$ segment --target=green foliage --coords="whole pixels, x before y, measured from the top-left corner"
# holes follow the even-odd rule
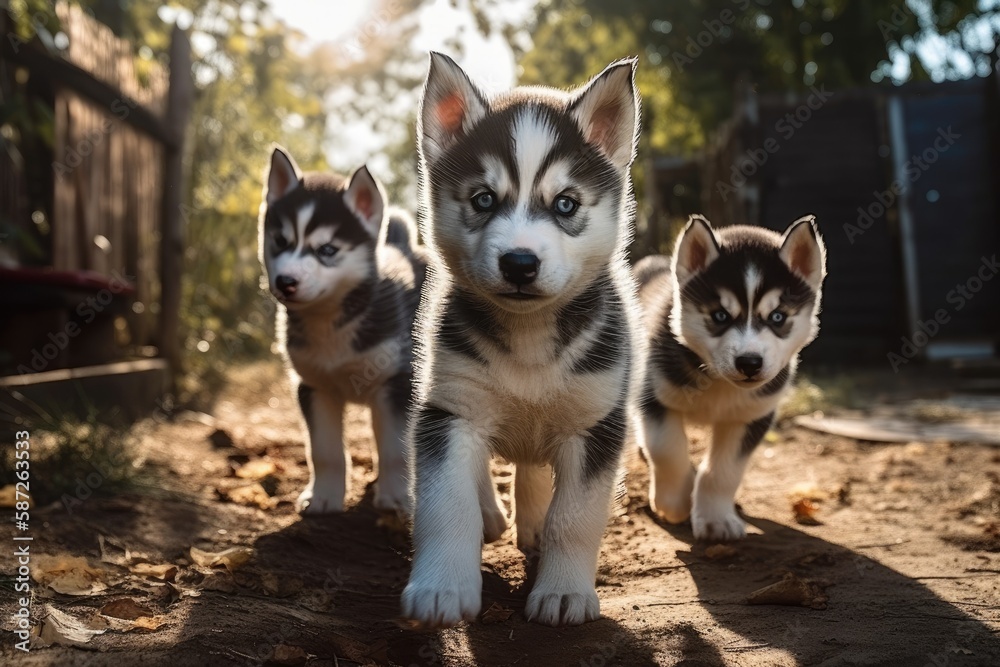
[[[134,487],[141,481],[143,474],[135,449],[134,435],[126,429],[101,423],[94,415],[82,420],[40,412],[32,427],[31,474],[31,496],[35,506],[65,500],[69,509],[92,496],[111,495]],[[11,447],[0,448],[0,486],[15,483],[15,449]]]
[[[581,6],[572,5],[559,12],[548,12],[541,16],[532,36],[535,46],[521,61],[522,72],[519,83],[569,87],[585,83],[587,78],[600,72],[608,63],[627,56],[639,56],[637,81],[643,100],[642,112],[643,130],[641,138],[643,146],[657,151],[688,152],[700,144],[694,117],[687,109],[680,109],[678,113],[666,113],[677,108],[673,100],[674,94],[669,85],[669,71],[651,60],[628,15],[615,15],[596,22]]]

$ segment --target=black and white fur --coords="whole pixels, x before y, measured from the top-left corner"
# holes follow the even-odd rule
[[[300,512],[314,514],[343,511],[350,475],[350,457],[343,442],[343,416],[346,403],[370,405],[378,454],[378,477],[373,502],[380,509],[409,513],[408,453],[405,432],[412,382],[412,327],[426,265],[413,220],[402,211],[387,209],[383,190],[364,165],[348,179],[328,173],[301,173],[291,156],[276,146],[265,183],[259,226],[259,249],[271,293],[278,301],[277,327],[280,346],[289,364],[308,432],[307,459],[311,479],[296,503]]]
[[[493,455],[515,462],[514,519],[521,549],[541,549],[538,577],[527,601],[526,616],[545,625],[578,624],[600,616],[595,584],[597,554],[608,516],[628,424],[633,362],[642,337],[634,336],[638,313],[624,252],[632,233],[632,200],[629,174],[638,126],[638,97],[633,81],[635,60],[614,63],[583,88],[568,93],[546,88],[520,88],[488,98],[449,57],[432,54],[419,117],[418,147],[421,162],[422,228],[433,258],[418,323],[420,345],[411,436],[415,457],[414,559],[410,580],[402,595],[403,615],[425,627],[449,626],[476,616],[481,606],[481,551],[483,542],[498,539],[507,526],[488,468]]]
[[[783,235],[760,227],[733,226],[714,231],[706,219],[694,215],[677,241],[673,258],[649,256],[636,265],[648,345],[646,377],[640,404],[643,417],[642,443],[650,468],[650,500],[653,511],[672,524],[691,518],[695,538],[705,540],[731,540],[745,537],[746,525],[736,512],[734,498],[750,455],[771,426],[777,406],[795,375],[798,352],[817,336],[822,282],[825,276],[825,248],[811,215],[792,223]],[[713,428],[710,449],[695,473],[690,460],[685,423],[709,423]]]

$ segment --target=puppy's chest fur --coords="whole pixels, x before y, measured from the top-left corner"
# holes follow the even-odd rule
[[[628,288],[601,277],[565,306],[529,316],[514,316],[494,310],[452,285],[439,290],[422,339],[430,347],[426,372],[430,374],[428,401],[470,421],[486,437],[494,453],[514,462],[551,462],[559,445],[572,436],[581,434],[627,400],[631,365],[636,346],[632,338],[634,309],[628,297]]]
[[[762,393],[761,389],[742,389],[720,379],[714,379],[698,371],[701,376],[697,384],[677,386],[662,374],[653,374],[652,386],[657,398],[670,409],[683,413],[689,421],[702,423],[733,422],[746,423],[760,418],[774,411],[785,391],[784,386],[773,393]]]
[[[278,322],[279,336],[285,356],[305,384],[337,395],[347,402],[368,402],[374,392],[393,376],[410,372],[412,360],[412,340],[410,331],[419,294],[419,278],[412,272],[393,266],[385,268],[380,267],[377,276],[357,286],[346,295],[339,309],[333,312],[311,313],[280,310]]]

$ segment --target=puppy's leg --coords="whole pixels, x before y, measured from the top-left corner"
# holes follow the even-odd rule
[[[378,453],[378,477],[374,486],[374,504],[377,509],[395,511],[404,515],[409,515],[409,483],[406,433],[407,413],[411,395],[411,373],[402,373],[391,378],[379,389],[371,405],[373,427]]]
[[[480,611],[482,582],[480,567],[484,528],[479,502],[480,486],[489,475],[489,453],[487,440],[467,422],[442,409],[429,406],[416,408],[412,439],[416,463],[413,537],[414,555],[410,579],[402,595],[402,614],[425,628],[446,627],[475,618]]]
[[[301,514],[319,514],[343,511],[349,476],[350,458],[343,444],[343,416],[344,404],[340,399],[301,383],[298,389],[299,401],[308,429],[306,457],[310,476],[308,485],[298,498],[296,507]]]
[[[671,523],[679,523],[688,519],[691,513],[694,472],[689,453],[689,445],[681,414],[659,405],[659,410],[644,410],[642,421],[643,445],[650,467],[649,496],[651,507],[656,514]]]
[[[517,536],[517,547],[522,550],[538,550],[547,511],[550,505],[553,493],[552,471],[550,466],[519,463],[516,467],[514,486],[514,516]]]
[[[484,540],[488,543],[498,540],[507,529],[507,518],[500,500],[497,495],[496,488],[489,470],[489,462],[487,459],[487,473],[479,479],[478,489],[479,495],[479,501],[484,527]]]
[[[596,567],[600,543],[607,523],[620,455],[625,435],[624,409],[618,408],[593,428],[587,437],[574,436],[567,441],[554,464],[555,474],[555,490],[542,533],[538,578],[527,600],[525,612],[529,619],[548,625],[576,625],[600,617],[600,607],[595,588]]]
[[[746,534],[746,525],[735,509],[734,498],[741,481],[749,457],[770,426],[774,417],[773,413],[748,424],[716,423],[713,429],[713,438],[709,451],[700,465],[696,478],[693,498],[692,523],[695,538],[701,540],[723,541],[743,538]]]

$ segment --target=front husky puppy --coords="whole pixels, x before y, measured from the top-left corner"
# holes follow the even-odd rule
[[[296,503],[300,512],[311,514],[343,511],[351,460],[343,441],[343,412],[347,402],[370,405],[378,453],[378,477],[373,501],[377,508],[407,513],[409,496],[405,428],[411,393],[412,346],[410,333],[425,269],[422,248],[416,245],[416,226],[403,211],[387,210],[383,190],[364,165],[348,179],[326,173],[301,173],[289,154],[275,147],[266,181],[259,230],[259,248],[271,293],[279,303],[277,318],[278,341],[289,364],[308,432],[307,453],[310,481]]]
[[[425,233],[433,266],[418,320],[420,348],[411,435],[416,462],[413,568],[402,598],[403,615],[424,626],[449,626],[478,615],[481,603],[481,552],[483,540],[496,541],[507,527],[488,468],[494,454],[515,462],[514,513],[519,548],[541,550],[538,578],[526,604],[526,617],[548,625],[578,624],[600,616],[595,586],[596,563],[627,429],[632,358],[640,339],[631,340],[638,315],[624,252],[631,235],[632,205],[629,172],[636,140],[638,100],[633,81],[635,60],[614,63],[580,90],[568,93],[546,88],[522,88],[488,98],[449,57],[433,53],[421,106],[418,150],[421,158]]]
[[[653,511],[673,524],[691,518],[695,538],[706,540],[730,540],[745,537],[745,524],[735,510],[734,499],[749,457],[772,423],[777,405],[794,377],[798,352],[817,336],[822,281],[825,276],[825,249],[811,215],[792,223],[783,235],[760,227],[733,226],[714,231],[706,219],[694,215],[676,243],[673,259],[660,256],[647,257],[635,266],[649,345],[641,407],[643,417],[642,442],[650,467],[650,500]],[[684,423],[701,422],[713,425],[712,443],[696,474],[691,465]]]

